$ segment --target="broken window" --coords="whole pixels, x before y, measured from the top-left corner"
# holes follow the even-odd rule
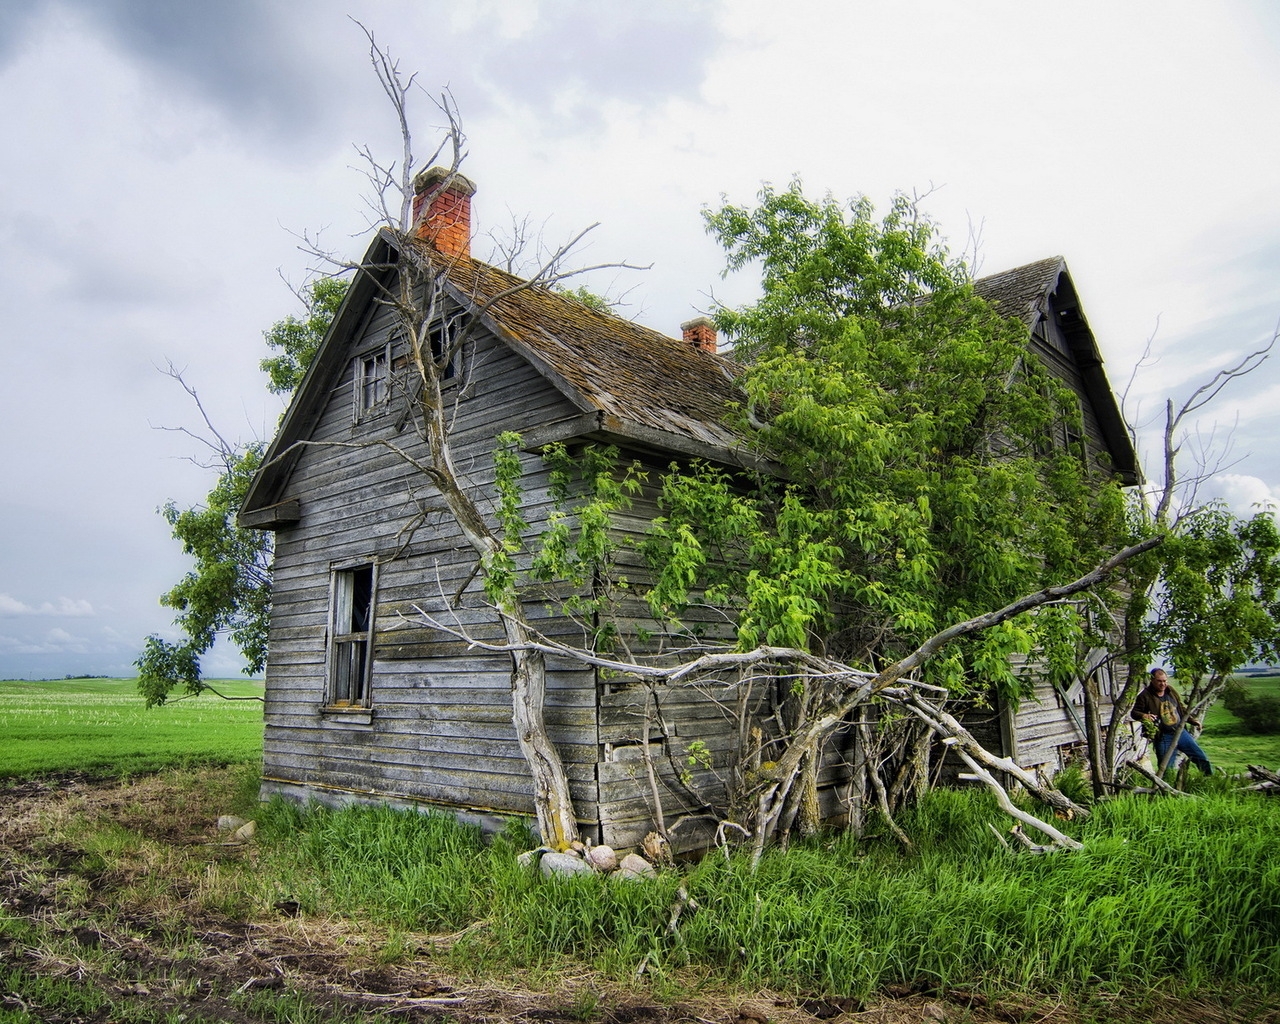
[[[358,421],[364,415],[378,408],[386,402],[388,395],[389,346],[357,357],[355,368],[355,417]]]
[[[432,358],[439,364],[445,354],[447,346],[451,348],[455,344],[456,332],[456,325],[442,321],[437,321],[430,328],[429,340]],[[441,375],[442,382],[451,380],[457,376],[460,352],[455,349],[449,352],[449,360],[443,368]]]
[[[375,572],[372,563],[334,571],[332,586],[332,618],[329,660],[329,705],[337,707],[369,707],[369,686],[373,635]]]

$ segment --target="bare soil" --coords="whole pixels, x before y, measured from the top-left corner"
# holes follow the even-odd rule
[[[49,1024],[161,1020],[246,1022],[362,1020],[380,1014],[385,1020],[450,1024],[503,1024],[517,1021],[574,1024],[812,1024],[816,1021],[898,1023],[929,1021],[1080,1023],[1088,1021],[1251,1021],[1280,1024],[1276,1005],[1229,1005],[1223,998],[1186,1001],[1145,994],[1140,999],[1097,996],[1084,1003],[1037,995],[993,999],[980,993],[894,988],[868,1004],[828,997],[740,991],[692,977],[682,997],[672,1002],[656,1000],[641,979],[628,988],[581,970],[550,979],[460,978],[430,953],[448,946],[449,936],[414,936],[407,956],[385,964],[375,954],[385,937],[357,921],[300,917],[296,904],[277,903],[269,916],[245,920],[211,911],[201,895],[201,868],[254,859],[252,845],[226,846],[215,834],[219,786],[186,784],[174,773],[123,782],[65,776],[0,785],[0,1019],[23,1012]],[[151,841],[148,857],[108,859],[84,849],[76,839],[106,821]],[[39,979],[63,979],[98,997],[94,1008],[49,998]],[[18,967],[25,984],[5,983],[4,966]],[[149,904],[134,895],[145,881],[146,892],[166,894]]]

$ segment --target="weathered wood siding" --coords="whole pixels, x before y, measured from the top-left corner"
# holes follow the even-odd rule
[[[1102,475],[1110,470],[1107,441],[1099,421],[1098,415],[1088,395],[1084,377],[1072,354],[1067,340],[1057,323],[1056,308],[1051,300],[1048,314],[1030,338],[1031,350],[1046,370],[1077,394],[1081,404],[1083,435],[1086,447],[1085,458],[1090,469]],[[1073,439],[1064,435],[1052,439],[1057,445]]]
[[[1043,767],[1047,772],[1056,771],[1074,758],[1087,759],[1087,734],[1083,685],[1077,682],[1070,686],[1057,687],[1041,676],[1033,675],[1034,689],[1031,697],[1022,701],[1011,716],[1007,709],[1001,713],[1008,724],[998,746],[988,747],[1014,757],[1023,768]],[[1104,666],[1099,672],[1098,680],[1101,703],[1099,712],[1104,733],[1110,722],[1115,699],[1123,687],[1128,671],[1122,666]],[[1131,739],[1122,733],[1119,746],[1122,751],[1132,748]]]
[[[1072,750],[1082,749],[1086,743],[1083,689],[1078,683],[1069,689],[1059,690],[1046,680],[1038,679],[1035,684],[1033,695],[1020,703],[1014,717],[1013,729],[1015,745],[1011,753],[1018,765],[1027,768],[1042,766],[1051,773],[1061,767]]]
[[[285,496],[301,499],[301,520],[277,534],[267,690],[263,791],[330,800],[373,798],[434,804],[473,814],[532,814],[532,787],[511,723],[508,657],[467,651],[464,643],[422,625],[415,604],[483,636],[496,637],[502,632],[484,601],[472,553],[420,474],[387,449],[340,446],[388,438],[409,451],[421,447],[410,423],[397,430],[404,399],[393,391],[385,407],[354,417],[356,361],[359,355],[385,344],[393,323],[386,312],[372,316],[350,348],[351,356],[291,477]],[[580,412],[525,362],[491,337],[478,339],[470,388],[458,407],[452,451],[465,483],[481,494],[492,495],[492,450],[497,433],[545,425]],[[330,581],[333,569],[361,562],[377,564],[374,653],[368,709],[326,710]],[[594,672],[576,665],[550,664],[546,713],[550,734],[564,757],[578,811],[591,824],[596,820],[598,747]],[[548,511],[545,474],[538,459],[529,456],[526,514],[536,532]],[[547,633],[563,632],[566,624],[548,619],[541,606],[529,611]],[[456,608],[451,600],[465,586]]]

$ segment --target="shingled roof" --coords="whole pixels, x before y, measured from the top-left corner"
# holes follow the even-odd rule
[[[725,424],[730,404],[740,401],[733,361],[579,302],[463,255],[442,255],[424,242],[412,240],[422,258],[434,264],[450,296],[463,309],[471,310],[485,327],[533,365],[581,411],[580,417],[524,433],[528,447],[574,438],[598,439],[668,455],[682,454],[738,465],[758,464],[758,457],[742,448],[740,438]],[[316,426],[332,386],[347,364],[347,345],[379,291],[374,276],[395,263],[396,235],[382,230],[373,241],[332,324],[288,410],[243,503],[240,523],[270,528],[296,520],[297,510],[283,492],[300,452],[295,443],[307,439]]]
[[[999,306],[1001,312],[1008,316],[1016,316],[1023,320],[1030,331],[1044,312],[1045,297],[1056,288],[1060,276],[1066,269],[1064,257],[1054,256],[976,280],[973,286],[976,293],[985,300]]]
[[[479,307],[487,326],[547,375],[583,412],[597,412],[615,425],[631,424],[718,447],[733,447],[739,439],[725,424],[729,405],[741,400],[732,362],[651,329],[588,306],[550,289],[530,286],[521,279],[479,261],[454,258],[440,267],[457,301]]]

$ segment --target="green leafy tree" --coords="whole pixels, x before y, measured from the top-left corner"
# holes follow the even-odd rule
[[[265,667],[271,598],[272,533],[238,527],[236,519],[250,483],[262,460],[263,443],[231,443],[210,426],[211,437],[200,437],[215,453],[213,465],[219,476],[203,503],[183,509],[170,501],[160,511],[186,554],[194,559],[194,565],[175,586],[160,597],[161,604],[176,610],[175,624],[185,636],[177,643],[153,634],[147,637],[137,662],[139,691],[149,706],[165,703],[177,690],[190,696],[211,688],[201,675],[200,661],[221,634],[228,636],[244,658],[246,674],[258,673]],[[269,347],[280,353],[261,361],[272,392],[289,396],[301,381],[346,293],[347,281],[339,278],[319,278],[302,292],[306,317],[287,316],[263,333]],[[204,413],[194,390],[174,372],[176,377]]]
[[[1082,617],[1075,583],[1056,606],[1033,615],[1027,595],[1088,576],[1122,546],[1126,526],[1124,493],[1103,466],[1087,464],[1084,451],[1045,439],[1082,435],[1079,400],[1029,353],[1026,327],[976,296],[965,263],[952,256],[913,200],[900,196],[880,219],[868,201],[811,200],[796,181],[783,191],[766,186],[752,208],[726,204],[706,214],[707,229],[725,247],[728,273],[758,266],[762,296],[753,304],[717,312],[718,326],[734,341],[744,397],[735,424],[763,468],[755,476],[702,466],[674,467],[663,481],[660,518],[646,547],[656,577],[648,598],[655,617],[678,624],[694,601],[714,605],[735,625],[738,651],[786,649],[794,665],[776,670],[786,685],[759,720],[770,724],[759,741],[780,753],[770,771],[746,772],[741,807],[755,807],[757,837],[816,827],[822,746],[862,699],[841,683],[841,665],[891,683],[916,670],[927,684],[983,700],[994,691],[1017,701],[1030,681],[1013,669],[1014,655],[1033,655],[1050,666],[1070,661]],[[858,713],[867,792],[903,843],[891,815],[924,784],[930,731],[923,719],[959,738],[963,725],[920,703],[908,716],[882,705],[875,729]],[[967,737],[973,756],[991,758]]]
[[[1085,465],[1080,453],[1044,442],[1064,420],[1079,433],[1079,401],[1028,355],[1026,328],[974,295],[965,265],[950,254],[912,201],[900,196],[881,220],[866,200],[809,199],[797,181],[782,192],[766,186],[753,209],[727,205],[706,215],[708,229],[725,248],[730,272],[759,264],[763,296],[753,304],[716,315],[745,364],[740,381],[747,398],[737,425],[777,471],[748,482],[702,465],[672,473],[664,483],[665,515],[650,549],[660,573],[650,598],[657,615],[675,616],[697,595],[733,608],[742,649],[763,643],[816,651],[871,668],[900,656],[934,633],[1051,582],[1073,577],[1121,539],[1125,507],[1119,486]],[[950,647],[926,666],[927,677],[954,690],[992,685],[1015,697],[1019,689],[1008,656],[1051,645],[1059,631],[1040,627],[1038,616],[1024,616]]]
[[[161,604],[176,610],[175,623],[185,635],[180,642],[171,642],[153,634],[146,639],[142,655],[135,664],[139,672],[139,690],[149,706],[165,703],[176,688],[193,695],[211,687],[201,679],[200,658],[212,647],[218,636],[226,633],[244,656],[246,675],[260,672],[265,665],[270,604],[271,535],[264,531],[246,530],[236,525],[236,515],[261,458],[262,445],[256,443],[244,448],[226,448],[222,472],[203,504],[181,510],[171,501],[160,511],[195,564],[174,587],[161,596]]]
[[[1280,538],[1273,513],[1265,511],[1243,520],[1219,505],[1200,509],[1163,548],[1162,587],[1155,597],[1150,629],[1152,644],[1173,666],[1193,714],[1203,710],[1206,703],[1222,689],[1231,673],[1239,666],[1255,660],[1272,661],[1280,660]]]
[[[1216,504],[1185,511],[1171,527],[1162,546],[1132,567],[1133,582],[1146,588],[1130,595],[1123,609],[1131,621],[1127,636],[1136,649],[1118,652],[1132,659],[1130,685],[1115,714],[1128,713],[1139,687],[1146,681],[1145,666],[1158,661],[1171,665],[1190,719],[1198,719],[1221,696],[1235,669],[1252,661],[1280,662],[1280,536],[1272,509],[1243,518]],[[1117,759],[1112,749],[1107,766],[1113,775]]]
[[[290,396],[299,385],[345,296],[349,282],[345,277],[328,276],[317,278],[302,290],[300,297],[306,310],[303,317],[286,316],[263,333],[269,348],[279,350],[279,354],[264,358],[259,366],[269,379],[268,388],[274,394]]]
[[[592,291],[585,286],[570,287],[566,286],[556,289],[562,294],[597,312],[613,313],[613,304],[606,298]]]

